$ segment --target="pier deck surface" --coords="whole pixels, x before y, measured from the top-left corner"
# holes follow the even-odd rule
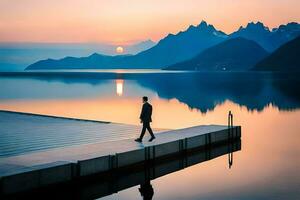
[[[124,166],[145,161],[143,160],[157,158],[164,155],[166,156],[183,150],[212,144],[220,142],[226,142],[230,136],[228,134],[228,126],[220,125],[204,125],[175,130],[156,130],[156,138],[153,142],[148,142],[149,136],[145,137],[142,143],[135,142],[133,139],[139,134],[141,127],[132,125],[84,120],[71,119],[28,114],[22,114],[11,112],[0,112],[0,177],[3,183],[3,191],[15,191],[16,185],[28,180],[35,180],[37,176],[39,180],[44,180],[48,185],[48,179],[42,173],[51,173],[47,177],[55,177],[55,179],[50,178],[51,183],[62,181],[59,173],[65,176],[65,180],[70,180],[74,176],[72,164],[80,171],[79,175],[91,174],[96,172],[108,170],[112,167],[110,157],[114,159],[113,167]],[[235,133],[234,138],[240,138],[240,127],[234,127]],[[38,187],[43,181],[40,181],[30,188]],[[41,171],[37,174],[33,172]]]
[[[0,158],[28,153],[61,147],[66,147],[75,145],[88,144],[102,142],[121,140],[137,137],[141,130],[140,126],[117,123],[113,123],[100,121],[84,120],[68,118],[48,116],[14,112],[0,111]],[[161,132],[163,129],[154,129],[156,133]]]

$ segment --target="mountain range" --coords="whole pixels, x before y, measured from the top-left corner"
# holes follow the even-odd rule
[[[271,31],[260,22],[254,23],[249,23],[245,28],[241,27],[238,31],[228,35],[221,31],[215,29],[214,26],[208,24],[203,20],[198,26],[191,26],[186,30],[175,34],[170,34],[161,40],[154,46],[151,48],[134,55],[128,55],[110,56],[93,53],[91,56],[78,58],[74,57],[67,57],[59,60],[49,59],[36,62],[26,68],[27,70],[42,69],[98,69],[121,68],[150,68],[161,69],[192,58],[198,55],[205,50],[229,39],[238,38],[242,37],[255,42],[268,51],[272,52],[282,44],[291,40],[300,35],[300,24],[294,22],[279,26],[280,27],[271,30]]]
[[[288,72],[293,71],[300,71],[300,57],[299,59],[300,51],[300,36],[298,36],[298,37],[290,41],[283,45],[275,51],[270,55],[259,62],[255,65],[254,70],[265,71],[284,71]]]
[[[255,23],[251,22],[245,27],[240,27],[239,30],[230,34],[230,38],[238,37],[242,37],[256,42],[262,46],[265,49],[270,52],[271,52],[277,49],[278,47],[296,37],[300,34],[300,24],[293,22],[289,23],[285,25],[281,25],[277,28],[275,28],[271,30],[262,23],[260,22]]]
[[[116,51],[117,45],[113,44],[97,43],[33,43],[25,42],[23,43],[19,42],[15,43],[9,42],[0,42],[0,71],[22,71],[29,65],[38,60],[44,59],[49,57],[53,59],[60,59],[66,56],[81,57],[85,57],[90,55],[96,52],[100,52],[102,54],[114,55],[118,53]],[[140,52],[148,49],[157,44],[150,40],[145,40],[137,43],[122,45],[124,50],[123,54],[130,54],[134,55]]]
[[[203,21],[197,26],[191,26],[185,31],[177,33],[176,35],[170,34],[158,42],[158,44],[151,48],[135,55],[129,56],[110,56],[98,54],[93,54],[88,57],[79,58],[69,57],[59,60],[48,59],[39,61],[29,66],[27,69],[65,69],[94,68],[98,69],[105,68],[156,68],[158,69],[193,57],[203,50],[225,40],[228,36],[224,33],[215,29],[212,25],[209,25]]]
[[[239,37],[235,38],[229,39],[205,50],[198,55],[193,58],[189,60],[178,63],[170,66],[164,69],[171,70],[181,70],[214,71],[242,71],[251,69],[256,63],[267,56],[268,52],[255,42],[254,41]]]

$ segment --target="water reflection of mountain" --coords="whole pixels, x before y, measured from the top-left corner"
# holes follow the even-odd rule
[[[172,74],[161,76],[158,75],[154,77],[140,80],[140,82],[143,86],[148,87],[156,91],[160,97],[168,99],[176,98],[181,102],[186,103],[189,107],[198,109],[202,112],[206,112],[214,109],[216,105],[220,104],[227,100],[232,101],[242,106],[246,106],[250,110],[256,110],[260,111],[269,104],[272,104],[276,106],[281,110],[286,110],[295,109],[300,107],[300,90],[298,86],[300,82],[300,80],[296,74],[283,74],[257,73],[191,73],[189,74]]]
[[[272,104],[276,106],[281,110],[290,110],[300,108],[300,89],[298,86],[300,82],[299,74],[295,73],[291,74],[285,74],[259,73],[255,72],[249,73],[228,73],[224,72],[216,73],[91,73],[69,73],[10,73],[8,77],[23,77],[45,81],[59,81],[67,84],[82,83],[87,83],[93,85],[99,85],[107,83],[106,80],[119,79],[124,79],[125,85],[127,80],[133,80],[140,85],[156,92],[160,98],[169,99],[176,99],[192,108],[198,109],[202,112],[206,112],[214,109],[216,105],[220,104],[228,100],[236,103],[242,106],[246,106],[250,110],[263,110],[265,106]],[[89,91],[87,94],[95,92],[99,93],[101,91]],[[7,75],[0,74],[2,77]]]

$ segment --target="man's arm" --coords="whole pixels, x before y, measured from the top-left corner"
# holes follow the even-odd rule
[[[146,107],[145,109],[145,103],[142,107],[141,113],[140,116],[141,121],[142,120],[144,115],[145,115],[145,111]]]

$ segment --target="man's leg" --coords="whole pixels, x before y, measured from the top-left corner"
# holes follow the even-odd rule
[[[147,123],[147,129],[151,136],[151,138],[154,138],[155,137],[153,133],[151,126],[150,128],[150,123]]]
[[[143,127],[139,138],[142,140],[145,134],[146,130],[146,128],[147,128],[145,123],[143,123]]]
[[[155,138],[155,137],[152,130],[150,126],[150,122],[148,122],[146,127],[151,136],[151,139],[150,137],[149,142],[153,141]]]

